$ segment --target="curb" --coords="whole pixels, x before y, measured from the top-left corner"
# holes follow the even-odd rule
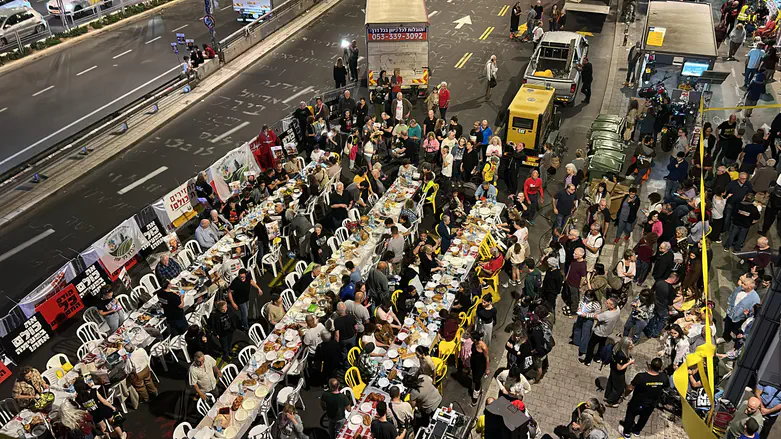
[[[26,57],[11,62],[0,67],[0,75],[16,70],[42,58],[66,49],[86,39],[118,28],[125,25],[133,23],[163,10],[167,8],[184,2],[186,0],[172,0],[169,2],[158,6],[152,9],[147,10],[141,13],[109,25],[104,26],[100,29],[95,30],[91,28],[87,33],[73,38],[70,38],[57,45],[38,51]],[[95,20],[82,24],[82,26],[87,26]]]
[[[607,85],[600,110],[600,114],[605,114],[608,110],[613,98],[613,94],[617,89],[613,86],[618,69],[618,59],[616,51],[622,47],[623,37],[623,23],[618,19],[620,16],[620,10],[617,10],[614,31],[614,39],[611,54],[611,58],[609,70],[609,74],[607,80]],[[620,6],[622,2],[619,0],[618,5]]]
[[[160,128],[227,83],[294,35],[296,31],[306,27],[326,13],[334,6],[340,3],[340,0],[327,0],[320,2],[283,27],[278,30],[230,63],[224,65],[213,74],[204,79],[186,96],[166,110],[162,111],[160,117],[148,120],[148,123],[128,132],[124,142],[115,141],[89,155],[88,159],[80,162],[78,167],[68,166],[68,161],[64,160],[53,166],[58,168],[43,185],[37,194],[32,191],[3,203],[0,213],[0,229],[4,228],[32,208],[63,190],[67,190],[68,185],[92,172],[97,167],[137,144],[151,133]],[[264,42],[268,42],[268,47],[262,47]],[[285,35],[286,27],[289,34]]]

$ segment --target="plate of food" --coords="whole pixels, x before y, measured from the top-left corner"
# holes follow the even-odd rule
[[[272,373],[267,376],[268,381],[275,384],[276,383],[280,382],[282,380],[282,376],[280,374],[276,373]]]
[[[294,340],[286,343],[286,347],[289,348],[294,348],[298,345],[298,341]]]
[[[387,388],[390,384],[390,380],[389,382],[388,378],[383,377],[378,380],[378,386],[382,388]]]
[[[400,341],[404,341],[409,335],[409,334],[404,332],[400,332],[397,336],[397,337]]]
[[[269,391],[269,389],[265,386],[259,386],[255,391],[255,396],[259,398],[264,398],[268,395]]]
[[[426,306],[425,305],[422,301],[418,301],[415,303],[415,307],[418,309],[422,309]]]
[[[408,317],[404,319],[404,325],[407,326],[411,326],[415,322],[413,318]]]
[[[275,351],[268,351],[265,357],[267,361],[272,361],[276,359],[277,357],[277,352]]]
[[[370,414],[373,408],[373,405],[369,402],[365,402],[360,405],[360,410],[365,413]]]
[[[432,280],[435,282],[438,282],[442,277],[442,275],[438,273],[437,273],[432,276]]]
[[[245,400],[242,404],[242,408],[245,410],[250,411],[256,407],[257,405],[257,401],[253,398],[248,398],[250,399],[245,399]]]
[[[258,385],[257,381],[254,379],[244,379],[242,383],[245,387],[254,389],[254,387]]]
[[[399,355],[398,351],[394,349],[392,349],[388,351],[388,357],[392,359],[397,358]]]
[[[291,360],[295,355],[296,354],[292,351],[288,350],[283,354],[283,358],[287,360]]]
[[[382,364],[385,369],[387,370],[391,370],[394,366],[394,364],[392,360],[385,360]]]
[[[411,368],[416,366],[416,362],[411,358],[410,358],[403,360],[403,367],[407,368]]]
[[[248,415],[247,411],[243,409],[238,409],[240,410],[236,411],[234,416],[236,420],[236,421],[241,422],[247,421]]]

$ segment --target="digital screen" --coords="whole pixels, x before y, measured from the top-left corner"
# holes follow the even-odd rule
[[[686,62],[683,66],[681,74],[684,76],[696,76],[698,77],[702,75],[704,71],[708,70],[710,66],[708,63]]]

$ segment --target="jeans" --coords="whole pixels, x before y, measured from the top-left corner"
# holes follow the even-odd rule
[[[738,252],[742,250],[746,238],[749,230],[748,228],[732,224],[729,229],[729,233],[727,239],[724,244],[724,250],[728,249],[732,246],[733,251]]]
[[[636,272],[635,281],[639,284],[644,283],[650,271],[651,265],[644,261],[638,259],[636,263]]]
[[[630,438],[633,433],[637,435],[641,432],[654,410],[654,405],[643,406],[630,400],[629,405],[628,403],[624,421],[624,438]],[[634,421],[636,417],[638,421]]]
[[[599,336],[595,334],[592,334],[588,343],[585,355],[586,355],[584,362],[587,364],[591,362],[594,357],[594,349],[596,346],[597,358],[599,358],[599,353],[606,344],[607,337]]]
[[[556,214],[554,226],[559,229],[563,227],[566,220],[568,216],[560,213]]]
[[[594,321],[593,319],[588,319],[578,316],[578,317],[573,326],[572,331],[572,339],[574,344],[578,346],[578,355],[585,355],[587,347],[591,337],[591,334]]]
[[[102,316],[109,327],[109,335],[114,333],[125,319],[124,313],[123,311],[119,311],[105,316]]]
[[[447,109],[449,108],[445,107],[439,107],[440,114],[440,118],[446,121],[447,121],[446,117]]]
[[[756,68],[747,68],[745,72],[744,85],[744,87],[748,87],[754,76],[757,73],[758,69]]]
[[[233,330],[229,333],[222,334],[219,338],[219,340],[222,350],[223,359],[227,360],[231,357],[233,341]]]
[[[528,199],[529,208],[527,212],[528,218],[529,221],[533,221],[539,208],[539,194],[529,194]]]
[[[632,340],[636,343],[639,339],[645,328],[648,324],[648,321],[646,320],[639,319],[631,315],[627,320],[627,321],[624,327],[623,335],[626,337],[630,335],[633,327],[635,330],[632,336]]]
[[[240,319],[241,329],[245,331],[249,328],[248,322],[249,306],[249,302],[245,302],[237,304],[240,312]]]
[[[338,433],[343,426],[346,420],[344,419],[337,420],[333,420],[329,418],[328,421],[328,427],[329,437],[335,439]]]
[[[723,227],[722,232],[729,232],[731,224],[732,216],[734,205],[728,202],[727,203],[724,208],[723,217]]]
[[[668,311],[665,307],[665,309],[655,309],[654,316],[650,319],[643,332],[649,339],[658,337],[661,333],[667,323]]]
[[[618,223],[616,230],[616,240],[620,239],[625,232],[627,238],[631,237],[633,227],[633,223],[624,221],[619,218]]]
[[[680,182],[673,180],[665,179],[665,185],[664,200],[669,200],[673,198],[673,194],[677,191],[680,186]]]

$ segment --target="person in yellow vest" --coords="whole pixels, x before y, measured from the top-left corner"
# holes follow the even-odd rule
[[[493,183],[491,184],[496,184],[498,178],[499,162],[500,161],[499,157],[489,157],[484,166],[482,172],[483,181],[487,181]]]

